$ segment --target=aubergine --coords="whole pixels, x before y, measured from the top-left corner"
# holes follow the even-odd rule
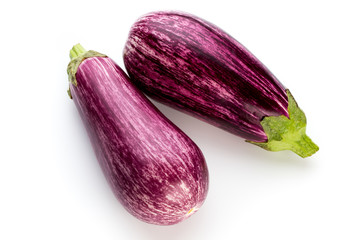
[[[145,93],[156,100],[178,109],[241,137],[252,143],[270,151],[291,150],[302,157],[307,157],[316,152],[319,148],[306,134],[306,117],[291,94],[259,60],[237,41],[218,27],[204,20],[189,14],[178,12],[155,12],[143,16],[134,23],[130,31],[123,53],[124,63],[131,80]]]
[[[112,60],[106,56],[94,51],[87,51],[79,44],[74,46],[70,53],[71,61],[68,66],[68,72],[70,84],[69,95],[73,99],[86,128],[100,165],[114,193],[127,211],[139,219],[151,224],[168,225],[177,223],[187,218],[199,209],[207,196],[209,179],[207,166],[201,151],[194,142],[160,112],[130,80],[124,71]]]

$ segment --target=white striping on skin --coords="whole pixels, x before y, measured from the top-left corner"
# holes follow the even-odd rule
[[[204,202],[208,187],[208,174],[206,164],[201,152],[196,145],[157,110],[152,104],[128,79],[124,72],[109,58],[95,57],[84,60],[80,65],[76,75],[78,86],[70,86],[74,101],[91,137],[94,149],[105,174],[116,196],[129,212],[140,219],[150,223],[167,225],[176,223],[188,217],[186,213],[195,205],[199,206]]]

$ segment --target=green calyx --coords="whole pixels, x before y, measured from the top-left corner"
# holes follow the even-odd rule
[[[73,46],[73,47],[70,51],[70,56],[71,60],[69,64],[68,63],[67,71],[69,78],[69,82],[75,86],[77,86],[76,75],[77,70],[82,61],[87,58],[96,57],[108,57],[105,55],[92,50],[87,51],[79,44],[77,44]],[[68,94],[69,95],[71,99],[72,97],[69,87]]]
[[[268,138],[268,142],[259,142],[247,141],[270,151],[290,150],[297,154],[303,158],[310,156],[319,150],[319,148],[306,134],[306,118],[304,113],[298,106],[295,100],[291,94],[289,90],[286,90],[288,97],[288,106],[289,118],[283,115],[279,116],[274,116],[266,117],[260,122]]]

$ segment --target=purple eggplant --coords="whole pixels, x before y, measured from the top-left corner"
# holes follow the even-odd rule
[[[185,219],[198,210],[205,200],[208,190],[208,173],[207,166],[202,153],[193,141],[163,115],[133,84],[125,73],[114,61],[102,54],[92,51],[85,51],[79,44],[74,46],[70,53],[71,59],[68,68],[70,84],[69,94],[72,98],[84,123],[101,167],[114,193],[118,199],[130,213],[139,219],[152,224],[168,225],[177,223]]]
[[[306,134],[306,117],[295,101],[289,90],[284,87],[266,67],[241,44],[219,28],[208,22],[192,15],[176,12],[155,12],[141,17],[132,27],[123,54],[125,66],[132,81],[145,93],[156,100],[185,112],[241,137],[245,138],[249,142],[271,151],[291,150],[303,157],[307,157],[316,152],[319,148]]]

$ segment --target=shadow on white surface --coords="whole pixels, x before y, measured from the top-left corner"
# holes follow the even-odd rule
[[[202,149],[208,164],[210,175],[210,189],[207,199],[198,212],[185,221],[175,225],[169,226],[159,226],[142,223],[128,214],[123,217],[129,220],[127,227],[129,231],[134,231],[135,235],[140,239],[163,240],[174,239],[195,239],[198,237],[204,236],[204,232],[208,232],[208,236],[213,240],[214,234],[221,238],[221,232],[216,226],[222,225],[222,231],[225,231],[224,226],[224,221],[233,221],[238,218],[243,217],[239,213],[247,208],[251,200],[247,199],[246,193],[251,192],[256,195],[256,191],[261,191],[261,186],[265,188],[273,180],[275,184],[280,181],[286,181],[286,176],[295,172],[297,175],[308,172],[312,169],[311,159],[302,159],[293,153],[288,151],[278,152],[269,152],[247,143],[241,138],[233,135],[185,114],[161,104],[154,102],[157,107],[171,120],[181,129],[189,135],[198,145]],[[250,173],[254,175],[254,182],[248,182]],[[227,181],[231,184],[224,186]],[[229,206],[223,207],[228,202]],[[230,207],[234,205],[235,203],[237,207]],[[229,224],[229,228],[234,225]],[[242,231],[240,226],[238,231]]]

